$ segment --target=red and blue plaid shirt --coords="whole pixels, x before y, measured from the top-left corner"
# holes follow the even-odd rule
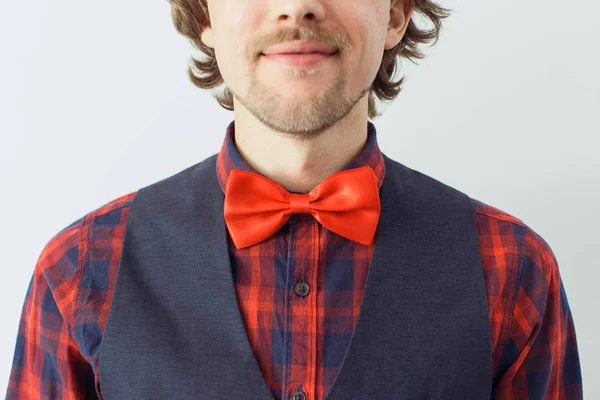
[[[354,242],[327,230],[309,214],[296,214],[273,236],[254,246],[237,250],[229,237],[229,250],[234,270],[236,292],[247,333],[265,380],[276,399],[285,399],[297,388],[302,388],[308,399],[321,400],[336,376],[356,321],[373,247]],[[136,191],[116,199],[89,213],[56,234],[43,249],[36,264],[23,306],[6,399],[101,399],[98,370],[100,348],[114,289],[129,209]],[[582,386],[580,364],[573,320],[555,256],[547,242],[519,219],[484,203],[471,198],[475,210],[488,302],[494,380],[492,399],[582,399]],[[255,172],[242,158],[235,145],[233,121],[227,128],[225,138],[217,159],[217,175],[224,194],[230,171],[234,168]],[[380,187],[385,175],[385,165],[377,143],[375,126],[368,122],[368,139],[364,147],[344,169],[372,166]],[[299,301],[285,282],[303,280],[313,283],[309,301]]]

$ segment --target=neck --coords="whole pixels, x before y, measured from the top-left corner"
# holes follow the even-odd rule
[[[240,154],[248,164],[258,172],[278,183],[289,191],[299,193],[308,193],[322,181],[330,175],[339,171],[360,152],[367,140],[367,117],[365,112],[360,118],[352,112],[327,129],[310,135],[301,135],[278,132],[271,129],[258,121],[250,114],[246,112],[236,112],[235,123],[235,144]]]

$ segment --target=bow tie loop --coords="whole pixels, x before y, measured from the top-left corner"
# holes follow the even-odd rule
[[[290,209],[292,214],[310,213],[310,198],[309,194],[302,194],[290,193]]]

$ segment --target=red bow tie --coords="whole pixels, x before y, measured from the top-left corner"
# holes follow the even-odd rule
[[[340,235],[368,246],[374,237],[380,214],[380,197],[375,174],[370,166],[366,166],[333,173],[308,193],[304,194],[291,193],[273,180],[256,173],[235,169],[230,172],[224,202],[224,217],[231,236],[235,245],[238,249],[250,246],[265,240],[276,232],[285,224],[292,214],[310,213],[326,228]]]

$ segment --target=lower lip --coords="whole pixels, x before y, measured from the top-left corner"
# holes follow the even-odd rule
[[[331,58],[331,57],[337,53],[330,54],[318,53],[310,53],[300,54],[276,54],[262,55],[270,60],[280,62],[292,67],[311,67],[323,62]]]

